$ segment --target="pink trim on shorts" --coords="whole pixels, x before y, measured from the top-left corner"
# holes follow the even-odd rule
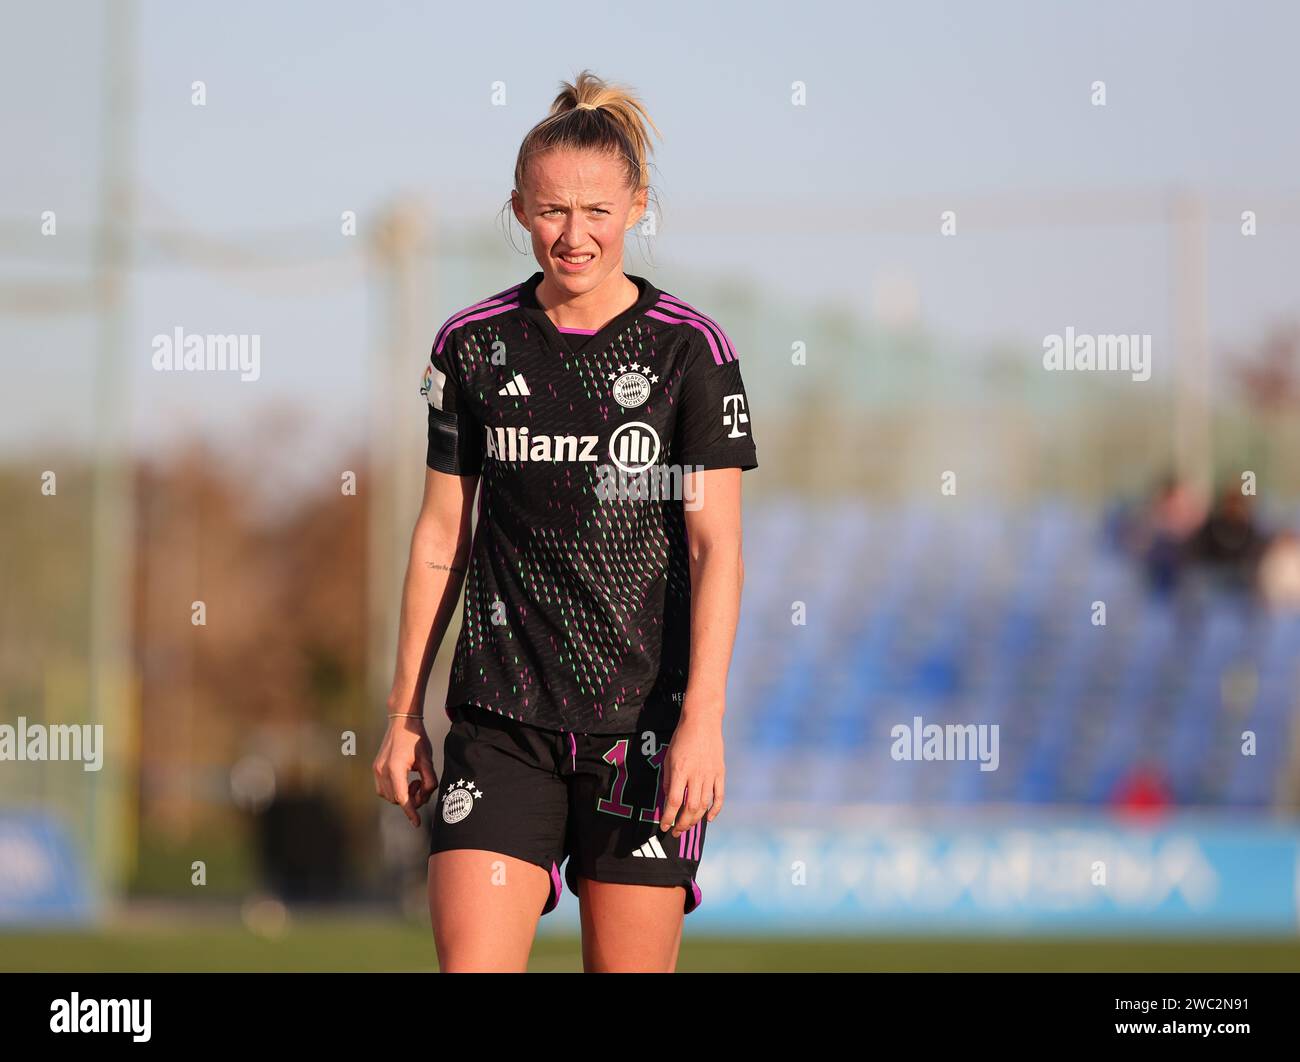
[[[550,873],[551,877],[552,893],[543,909],[542,914],[546,914],[557,908],[563,891],[563,887],[558,865],[553,862]]]

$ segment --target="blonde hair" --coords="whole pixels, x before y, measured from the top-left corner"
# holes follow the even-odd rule
[[[605,81],[584,69],[572,83],[563,82],[546,118],[535,125],[525,136],[519,149],[514,176],[515,191],[522,197],[528,162],[534,156],[560,147],[609,154],[624,161],[627,174],[627,182],[634,195],[649,187],[649,158],[652,148],[647,126],[663,139],[643,105],[630,88]]]

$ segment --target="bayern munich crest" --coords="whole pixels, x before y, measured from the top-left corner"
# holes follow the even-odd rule
[[[649,366],[643,366],[636,363],[618,366],[616,370],[608,374],[608,378],[612,383],[612,391],[615,401],[625,408],[633,408],[644,403],[649,397],[651,384],[658,381],[658,377],[649,371]]]
[[[453,824],[466,818],[472,810],[475,800],[485,795],[472,782],[461,779],[449,786],[443,798],[442,817],[445,823]]]

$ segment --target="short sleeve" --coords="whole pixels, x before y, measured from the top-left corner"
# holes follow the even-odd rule
[[[750,406],[735,351],[728,337],[718,329],[708,328],[708,332],[693,328],[686,355],[678,403],[675,437],[677,461],[683,465],[695,465],[706,469],[736,467],[746,470],[757,467],[756,447],[752,430]]]
[[[448,331],[436,339],[422,380],[421,393],[426,397],[428,406],[428,442],[426,463],[429,468],[452,475],[477,475],[481,473],[483,454],[483,435],[480,424],[464,401],[451,356],[454,332]]]

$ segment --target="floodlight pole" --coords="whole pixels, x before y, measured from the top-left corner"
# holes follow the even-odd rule
[[[103,725],[103,768],[89,774],[90,847],[93,876],[110,905],[121,895],[135,860],[137,825],[135,792],[138,745],[138,699],[131,664],[131,584],[134,526],[129,403],[130,362],[125,355],[133,209],[132,179],[133,125],[133,41],[137,11],[132,0],[105,5],[104,104],[101,138],[100,193],[93,248],[93,281],[97,322],[96,354],[93,372],[91,462],[92,469],[89,646],[89,712],[91,725]]]

